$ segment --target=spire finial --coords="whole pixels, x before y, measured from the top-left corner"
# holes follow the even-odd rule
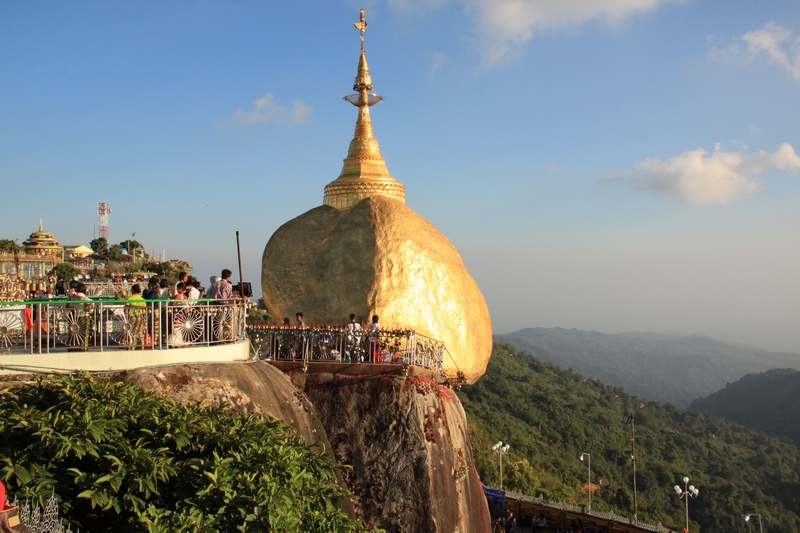
[[[361,43],[361,51],[357,74],[353,88],[356,93],[343,97],[349,102],[359,108],[354,137],[349,146],[348,154],[339,177],[325,187],[324,204],[341,209],[349,209],[365,198],[377,195],[390,197],[405,202],[405,188],[390,175],[380,152],[379,144],[374,137],[369,108],[382,100],[381,96],[370,92],[373,88],[366,58],[364,36],[368,26],[363,7],[360,12],[360,21],[353,24],[360,31]]]
[[[40,219],[40,224],[39,231],[42,232],[43,232],[43,224],[41,216]]]
[[[353,23],[356,28],[360,30],[361,46],[361,50],[363,54],[365,50],[364,40],[366,29],[367,31],[368,25],[365,16],[365,10],[361,7],[360,14],[360,22]]]

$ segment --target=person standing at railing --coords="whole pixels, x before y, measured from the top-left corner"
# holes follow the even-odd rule
[[[168,323],[170,344],[173,346],[182,346],[184,342],[181,327],[174,327],[183,323],[185,318],[185,313],[188,306],[187,299],[185,292],[185,283],[179,282],[176,286],[176,292],[173,298],[177,302],[170,302],[168,312]]]
[[[221,272],[221,278],[213,284],[208,293],[208,298],[215,300],[214,305],[220,306],[229,304],[233,294],[233,289],[230,280],[233,271],[224,268]],[[222,341],[228,341],[232,340],[233,328],[232,322],[233,318],[233,314],[225,312],[225,309],[218,309],[213,315],[212,331],[213,333],[211,340]]]
[[[191,283],[187,282],[186,289],[187,287],[186,295],[188,300],[197,300],[201,297],[199,288],[201,283],[197,280]]]
[[[378,315],[372,315],[372,322],[367,326],[369,338],[369,350],[371,362],[378,362],[380,358],[380,339],[379,334],[380,328]]]
[[[91,327],[91,314],[94,306],[90,303],[79,304],[75,303],[70,303],[66,306],[72,310],[72,318],[78,326],[78,332],[70,341],[71,346],[67,351],[87,351],[89,342]],[[89,297],[85,295],[86,287],[83,283],[77,283],[75,290],[71,292],[68,299],[71,302],[83,301],[90,302]]]
[[[216,300],[222,300],[231,299],[233,291],[230,279],[232,275],[232,271],[228,269],[223,269],[221,273],[221,278],[213,284],[208,293],[208,298]]]
[[[148,313],[147,320],[148,332],[151,341],[146,343],[154,346],[160,346],[161,318],[161,304],[154,300],[159,300],[161,293],[159,285],[159,281],[156,276],[152,276],[149,281],[147,289],[143,293],[144,300],[148,300]]]
[[[131,295],[129,296],[125,305],[129,323],[131,327],[131,343],[128,347],[129,350],[133,350],[138,346],[144,346],[146,338],[145,308],[146,304],[141,292],[141,288],[139,284],[134,284],[131,288]]]
[[[177,287],[178,283],[184,283],[184,286],[187,287],[189,286],[188,276],[188,272],[182,271],[178,274],[178,280],[175,284],[173,288],[173,294],[177,294]]]
[[[354,314],[350,314],[350,321],[346,326],[346,327],[351,334],[361,329],[361,325],[360,324],[356,319],[356,315]]]
[[[169,284],[167,278],[162,278],[159,284],[160,294],[159,299],[168,300],[172,298],[175,293],[170,290]]]
[[[360,330],[362,329],[360,324],[356,319],[356,314],[350,314],[350,321],[346,326],[347,332],[345,352],[345,356],[349,362],[355,361],[358,357],[356,349],[360,343],[361,337]]]

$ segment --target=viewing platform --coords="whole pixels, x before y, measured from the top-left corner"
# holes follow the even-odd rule
[[[367,329],[351,330],[344,326],[316,325],[303,328],[270,324],[248,324],[247,329],[258,358],[269,361],[283,371],[320,372],[348,375],[368,375],[386,373],[408,372],[410,368],[424,371],[437,381],[448,382],[444,369],[444,359],[449,355],[443,343],[408,329],[384,329],[373,331]]]
[[[233,299],[223,301],[135,300],[92,299],[88,300],[59,300],[0,303],[0,374],[69,372],[83,370],[93,372],[130,370],[150,366],[190,363],[247,361],[250,357],[250,346],[245,327],[247,302]]]
[[[423,372],[440,382],[450,382],[444,372],[444,360],[449,355],[443,343],[408,329],[351,330],[343,326],[311,326],[303,328],[246,323],[248,302],[238,299],[220,300],[117,300],[109,295],[113,287],[95,292],[90,300],[60,300],[0,302],[0,374],[25,373],[57,373],[83,370],[91,372],[117,372],[152,366],[265,360],[285,372],[327,372],[348,375],[369,375],[387,373]]]

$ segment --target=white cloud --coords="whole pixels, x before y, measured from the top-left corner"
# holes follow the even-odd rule
[[[709,45],[709,52],[708,56],[710,60],[726,63],[747,62],[766,56],[769,63],[783,67],[795,80],[800,80],[800,37],[793,37],[792,31],[773,22],[767,22],[761,29],[744,34],[740,41],[728,46],[716,45],[716,36],[712,35],[707,38]]]
[[[760,150],[756,153],[726,152],[718,143],[710,154],[702,148],[686,152],[665,161],[658,158],[652,158],[636,163],[637,172],[619,174],[604,181],[622,181],[637,190],[666,193],[684,201],[698,205],[712,203],[728,203],[742,196],[752,193],[760,188],[759,176],[769,169],[778,169],[792,174],[800,170],[800,158],[790,144],[784,142],[774,154]]]
[[[268,92],[263,97],[256,99],[253,103],[253,109],[247,111],[241,108],[236,110],[228,122],[240,127],[244,127],[256,124],[272,122],[278,124],[286,123],[289,124],[301,124],[309,121],[312,113],[312,108],[300,100],[291,100],[291,108],[275,103],[273,94]]]
[[[652,10],[669,0],[461,0],[475,13],[480,31],[489,40],[484,57],[488,62],[493,63],[502,59],[515,47],[533,38],[537,32],[561,29],[580,25],[591,19],[600,18],[612,23],[634,13]]]
[[[444,64],[449,58],[447,54],[441,51],[437,51],[432,54],[431,59],[431,65],[429,73],[429,77],[433,77],[435,74]]]
[[[792,31],[778,25],[773,22],[769,22],[759,30],[745,34],[742,38],[748,43],[748,51],[754,54],[766,53],[771,64],[776,64],[782,67],[797,80],[800,80],[800,37],[793,38]]]
[[[678,0],[455,0],[463,5],[474,18],[481,41],[480,47],[487,63],[497,63],[522,44],[534,38],[537,33],[548,30],[555,30],[579,26],[591,19],[603,19],[611,24],[632,14],[653,10],[665,3]],[[389,7],[406,15],[437,9],[445,4],[448,0],[388,0]]]

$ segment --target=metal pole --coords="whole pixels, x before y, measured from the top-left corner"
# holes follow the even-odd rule
[[[500,461],[500,488],[502,491],[503,483],[503,469],[502,460],[503,456],[502,451],[499,455]]]
[[[240,286],[240,296],[244,297],[244,291],[242,271],[242,264],[240,248],[240,243],[239,232],[237,229],[236,233],[237,249],[238,261],[240,281],[239,288]]]
[[[633,476],[634,504],[634,520],[638,521],[638,512],[637,495],[636,472],[636,460],[635,437],[635,423],[633,413],[631,413],[632,449]]]
[[[591,455],[588,455],[588,471],[589,481],[587,486],[588,492],[588,510],[591,511],[591,498],[592,494],[591,477]]]
[[[689,527],[688,504],[688,499],[689,495],[688,490],[688,483],[689,482],[685,481],[684,495],[683,496],[685,500],[685,505],[686,527],[686,532],[689,533]]]

